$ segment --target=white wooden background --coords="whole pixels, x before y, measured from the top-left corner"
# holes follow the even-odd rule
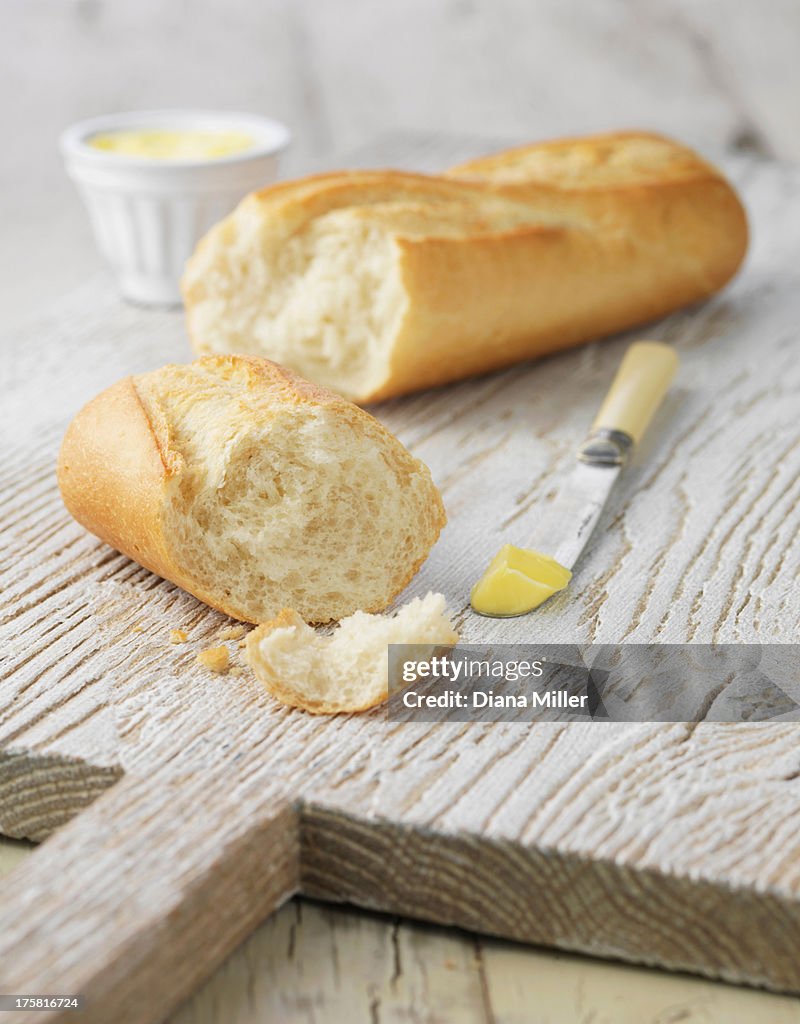
[[[0,33],[0,224],[0,308],[7,323],[39,306],[43,289],[54,295],[80,282],[97,264],[87,225],[69,183],[64,180],[55,141],[59,130],[75,119],[115,110],[174,105],[217,106],[272,114],[288,122],[296,138],[285,167],[292,175],[337,160],[335,155],[389,134],[422,132],[520,141],[626,125],[665,130],[705,149],[747,148],[779,159],[800,160],[800,4],[793,0],[345,0],[3,0]]]

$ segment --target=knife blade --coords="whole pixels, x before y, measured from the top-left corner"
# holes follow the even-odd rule
[[[528,613],[566,586],[598,522],[632,448],[640,440],[667,391],[677,369],[677,357],[672,347],[660,342],[645,341],[632,344],[625,355],[588,436],[578,453],[578,461],[553,502],[541,511],[543,518],[535,538],[537,550],[504,546],[472,590],[471,606],[479,614],[492,617],[512,617]]]

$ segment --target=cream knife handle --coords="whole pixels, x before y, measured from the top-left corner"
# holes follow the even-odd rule
[[[625,354],[610,388],[594,421],[590,436],[579,452],[583,461],[618,465],[622,463],[629,448],[641,439],[674,378],[678,365],[678,358],[673,348],[665,343],[653,341],[641,341],[631,345]]]

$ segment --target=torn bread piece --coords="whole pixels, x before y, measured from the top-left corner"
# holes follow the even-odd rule
[[[275,619],[260,626],[249,634],[246,645],[247,659],[257,678],[276,699],[289,706],[298,707],[315,714],[333,714],[366,710],[386,700],[389,695],[387,646],[393,644],[455,645],[459,638],[448,617],[444,597],[430,592],[425,598],[417,598],[400,608],[395,615],[372,615],[360,611],[344,619],[332,635],[324,636],[309,627],[295,611],[286,609]]]
[[[428,471],[384,425],[358,407],[267,360],[228,356],[204,358],[188,365],[171,365],[117,382],[84,407],[70,425],[61,448],[57,478],[65,504],[76,520],[104,541],[233,618],[259,624],[290,606],[309,622],[332,622],[361,609],[381,612],[410,581],[427,556],[446,520],[442,499]]]

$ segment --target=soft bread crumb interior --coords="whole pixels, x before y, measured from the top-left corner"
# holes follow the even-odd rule
[[[388,644],[452,645],[458,642],[458,635],[451,624],[443,595],[429,593],[426,597],[413,599],[392,616],[367,614],[360,611],[343,620],[331,636],[321,635],[307,625],[295,611],[285,610],[275,621],[262,625],[248,636],[246,648],[248,661],[257,677],[276,698],[289,705],[325,715],[362,710],[388,699]]]
[[[237,609],[238,616],[256,622],[274,617],[283,607],[293,606],[306,621],[324,622],[343,617],[358,608],[381,610],[402,587],[426,556],[441,523],[441,502],[426,467],[412,456],[372,418],[339,399],[319,402],[277,400],[267,386],[252,387],[249,370],[235,360],[211,358],[186,366],[171,366],[137,379],[137,386],[153,416],[169,424],[169,449],[179,457],[179,467],[168,483],[164,528],[179,564],[201,591],[215,596],[219,605]]]
[[[398,278],[395,245],[388,236],[364,223],[348,224],[348,211],[336,211],[310,223],[307,229],[285,240],[266,231],[254,231],[255,224],[245,217],[231,218],[226,247],[215,253],[215,263],[208,266],[198,287],[204,299],[191,313],[192,329],[202,351],[263,355],[349,397],[373,389],[388,375],[388,339],[394,335],[407,303]]]

